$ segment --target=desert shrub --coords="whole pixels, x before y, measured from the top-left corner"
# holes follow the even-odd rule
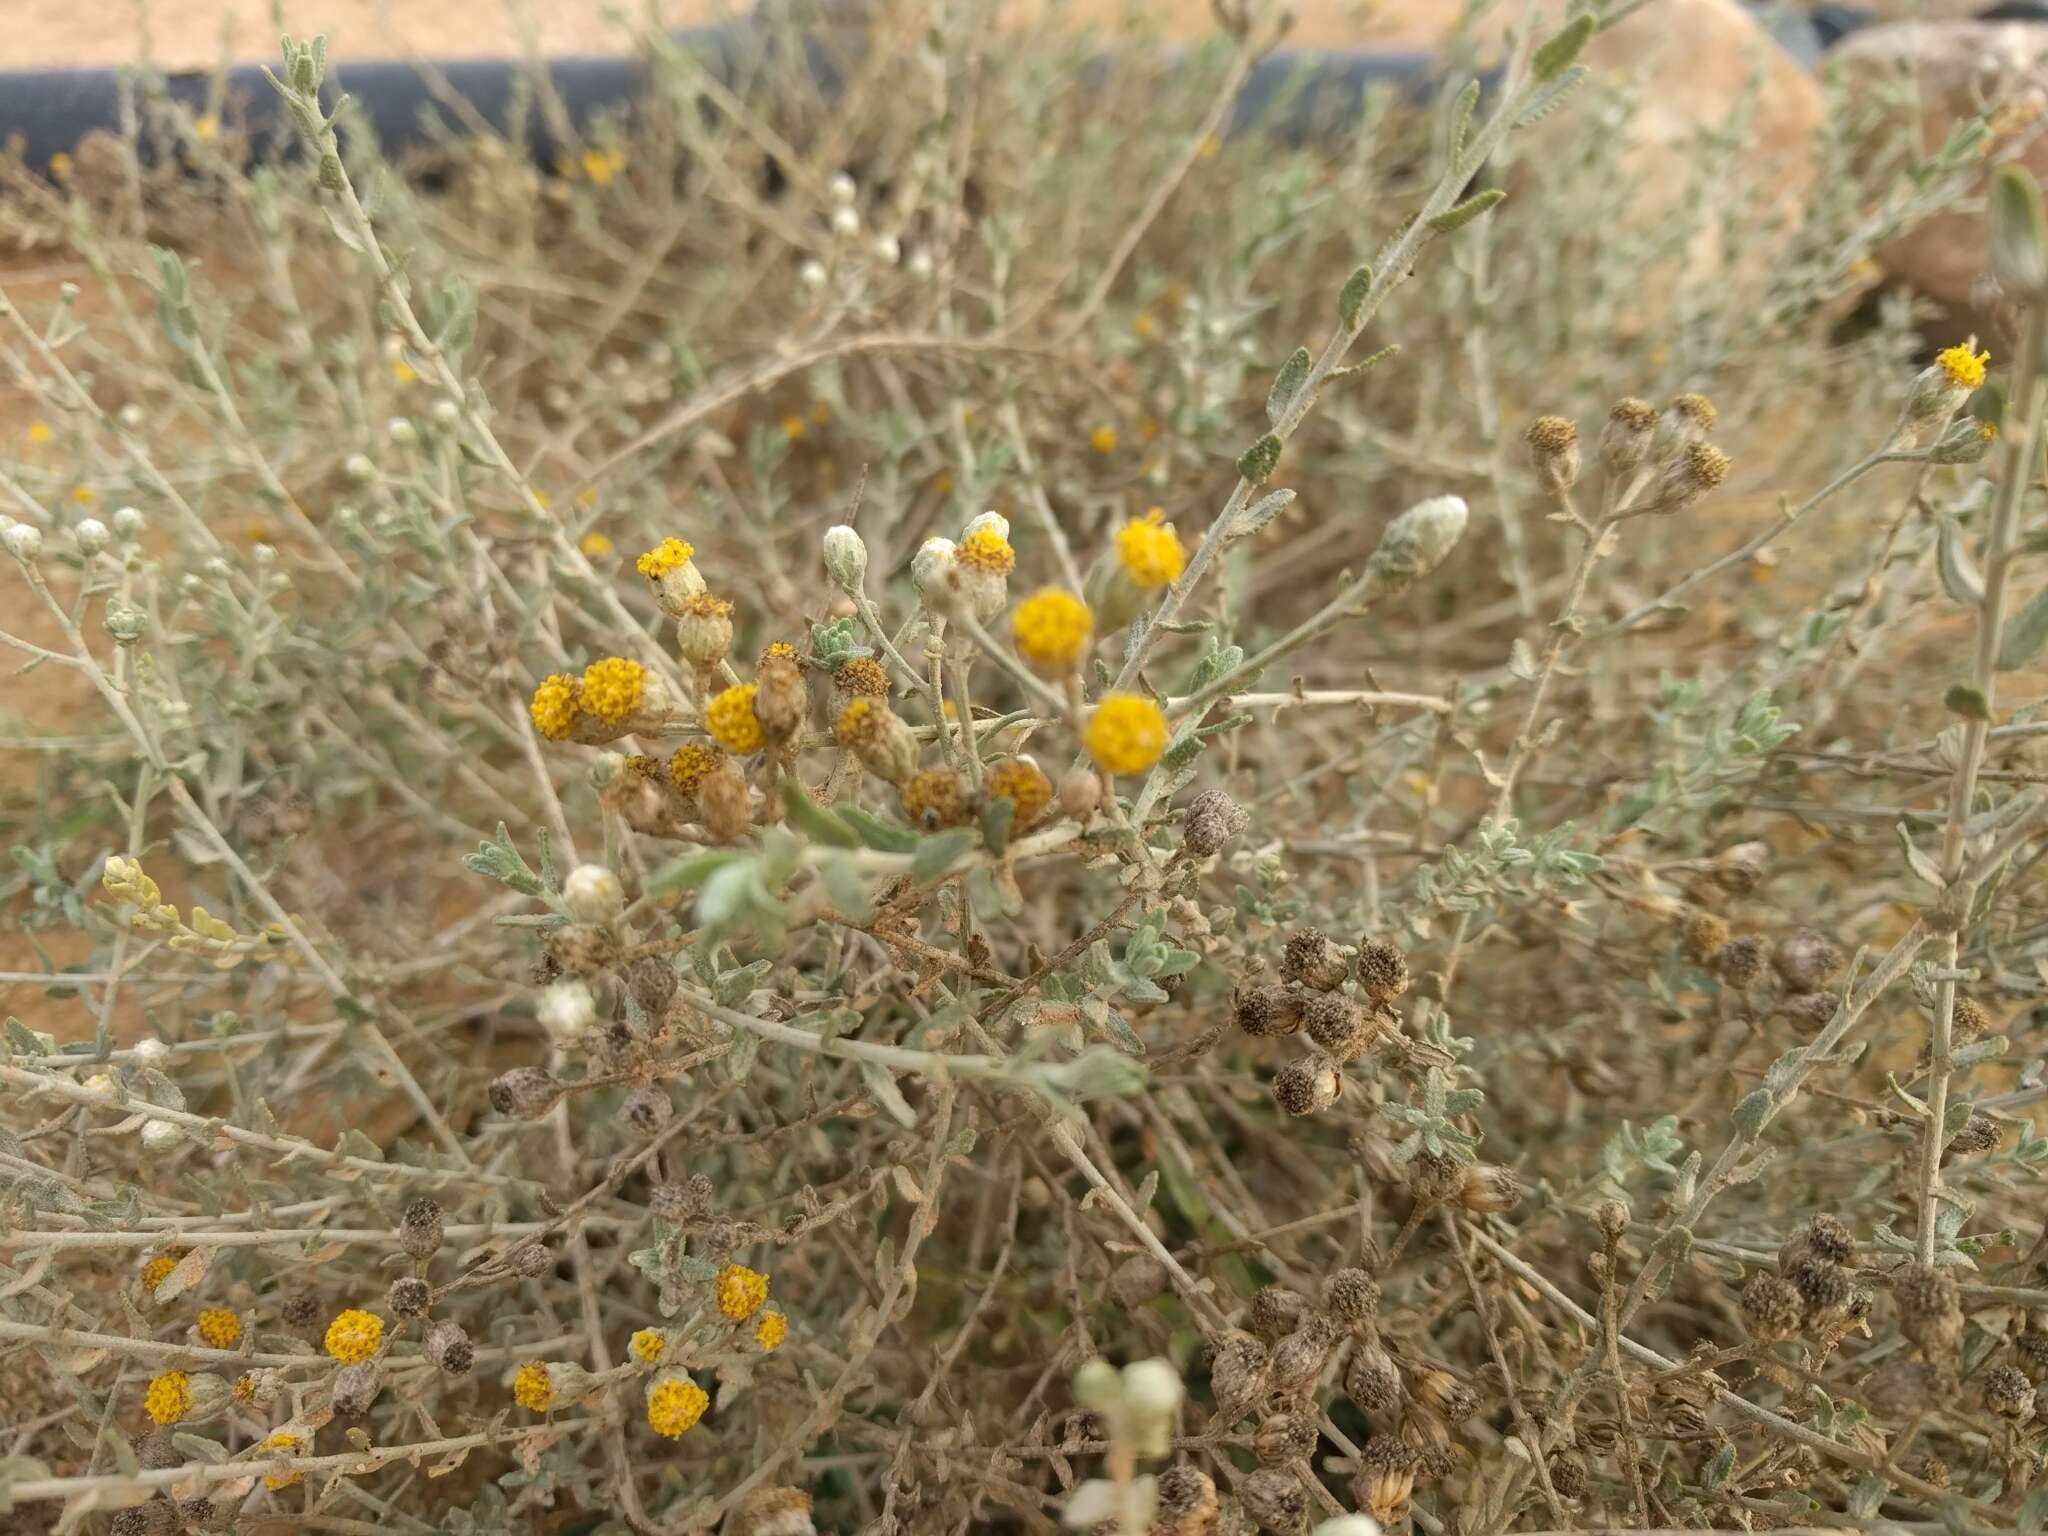
[[[8,225],[36,260],[0,306],[15,394],[0,475],[24,763],[7,785],[16,991],[0,1071],[0,1372],[11,1408],[0,1490],[10,1529],[440,1531],[1274,1529],[1351,1515],[1432,1532],[1900,1519],[2037,1528],[2039,1066],[2028,1049],[2044,939],[2027,875],[2043,848],[2028,667],[2048,628],[2036,591],[2040,214],[2023,176],[1993,181],[2000,356],[1869,290],[1879,241],[1962,192],[1995,142],[1983,123],[1918,156],[1839,103],[1807,198],[1764,196],[1784,168],[1730,127],[1657,168],[1693,191],[1653,218],[1625,142],[1640,85],[1585,76],[1585,9],[1522,39],[1506,72],[1340,102],[1282,83],[1325,130],[1303,141],[1230,116],[1267,24],[1229,12],[1217,42],[1171,65],[949,14],[843,65],[833,96],[769,47],[725,77],[661,44],[634,115],[575,129],[539,82],[525,104],[561,157],[533,168],[522,123],[395,165],[323,104],[319,50],[286,45],[290,145],[253,138],[232,102],[196,118],[138,77],[131,133],[8,177]]]

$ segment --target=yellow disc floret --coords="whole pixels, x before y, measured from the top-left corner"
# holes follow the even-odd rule
[[[359,1309],[350,1308],[338,1314],[330,1324],[324,1336],[324,1347],[331,1357],[345,1364],[353,1364],[368,1359],[376,1352],[382,1340],[383,1322],[378,1315]]]
[[[725,754],[717,748],[703,743],[692,742],[681,745],[672,756],[669,765],[670,776],[677,788],[688,794],[694,794],[701,782],[725,761]]]
[[[585,556],[595,559],[610,556],[614,551],[615,546],[610,538],[602,532],[593,531],[585,534],[579,542],[579,548]]]
[[[581,706],[608,723],[617,724],[626,720],[639,708],[646,694],[647,670],[639,663],[622,657],[609,657],[590,664],[585,670],[581,683]]]
[[[647,1418],[649,1425],[656,1433],[669,1438],[678,1438],[698,1423],[709,1404],[709,1396],[686,1375],[678,1373],[661,1380],[651,1387],[647,1396]]]
[[[798,656],[795,646],[785,641],[777,641],[769,644],[763,651],[759,659],[762,664],[772,659],[781,659],[795,661]]]
[[[870,657],[857,657],[842,663],[833,673],[833,682],[838,689],[850,696],[885,698],[891,693],[891,684],[886,671],[880,663]]]
[[[196,1322],[197,1330],[203,1342],[215,1349],[230,1349],[239,1341],[242,1333],[242,1325],[238,1316],[233,1310],[225,1308],[210,1308],[200,1311]]]
[[[300,1436],[289,1431],[280,1430],[270,1435],[264,1442],[263,1449],[285,1456],[295,1455],[304,1449],[304,1441]],[[265,1475],[264,1480],[265,1486],[274,1490],[286,1487],[298,1482],[304,1477],[302,1473],[293,1472],[282,1475]]]
[[[765,1352],[773,1352],[784,1343],[788,1330],[788,1323],[785,1315],[778,1311],[771,1310],[763,1313],[754,1331],[755,1342]]]
[[[1154,507],[1142,518],[1126,523],[1115,537],[1116,554],[1119,564],[1138,586],[1149,589],[1166,586],[1179,578],[1185,568],[1186,554],[1175,532],[1164,524],[1164,510]]]
[[[716,1283],[717,1302],[721,1313],[728,1319],[736,1322],[745,1321],[758,1311],[766,1300],[769,1289],[768,1277],[743,1265],[729,1264],[719,1272]]]
[[[1044,587],[1019,603],[1012,617],[1013,640],[1020,656],[1035,667],[1048,670],[1065,670],[1076,664],[1087,648],[1092,635],[1093,617],[1087,605],[1078,597],[1062,588]]]
[[[175,1250],[151,1258],[143,1267],[140,1278],[143,1289],[152,1293],[169,1275],[184,1256],[184,1252]]]
[[[550,740],[565,740],[573,730],[581,705],[581,687],[576,677],[558,673],[544,678],[536,687],[530,705],[530,714],[536,729]]]
[[[1011,758],[990,769],[986,788],[991,799],[1007,799],[1014,805],[1012,827],[1021,830],[1037,819],[1051,803],[1054,791],[1049,778],[1035,762],[1025,758]]]
[[[955,550],[955,559],[961,565],[973,570],[996,575],[1007,575],[1015,565],[1015,550],[1004,537],[990,528],[982,528],[970,534],[958,544]]]
[[[634,1333],[629,1342],[629,1349],[634,1358],[644,1364],[655,1364],[662,1358],[667,1348],[667,1338],[662,1332],[652,1329],[641,1329]]]
[[[155,1375],[147,1385],[144,1402],[145,1411],[154,1422],[160,1425],[177,1423],[192,1408],[193,1396],[189,1378],[185,1372],[172,1370]]]
[[[757,686],[751,684],[736,684],[724,690],[713,699],[705,712],[705,727],[716,740],[731,752],[744,756],[759,750],[766,739],[753,709]]]
[[[1168,740],[1167,724],[1158,704],[1141,695],[1112,693],[1101,699],[1084,730],[1084,748],[1099,767],[1114,775],[1135,774],[1149,769],[1163,756]]]
[[[664,539],[661,544],[639,556],[635,567],[645,577],[656,579],[689,563],[694,555],[694,547],[680,539],[670,537]]]
[[[1941,351],[1935,360],[1949,383],[1961,388],[1973,390],[1982,385],[1986,376],[1986,367],[1990,359],[1989,352],[1974,353],[1968,344],[1960,344]]]
[[[554,1395],[552,1383],[546,1365],[540,1362],[528,1362],[519,1367],[513,1378],[512,1389],[515,1402],[521,1407],[533,1412],[546,1412],[552,1404]]]

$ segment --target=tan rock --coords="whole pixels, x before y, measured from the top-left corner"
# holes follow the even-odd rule
[[[1856,99],[1870,100],[1880,89],[1903,100],[1909,92],[1922,103],[1916,127],[1918,145],[1929,150],[1941,144],[1955,123],[1992,108],[1995,133],[1985,152],[1986,165],[2015,158],[2048,179],[2048,122],[2041,115],[2048,98],[2048,26],[2009,22],[1939,21],[1898,23],[1866,29],[1847,38],[1825,56],[1824,69],[1837,75]],[[1886,245],[1877,256],[1889,277],[1958,310],[1973,306],[1973,289],[1988,266],[1982,214],[1958,211],[1930,216]]]

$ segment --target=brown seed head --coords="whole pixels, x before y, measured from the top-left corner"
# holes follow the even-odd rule
[[[965,785],[958,774],[950,768],[933,768],[914,774],[901,786],[900,795],[904,814],[913,826],[927,832],[962,826],[969,820],[971,808]]]
[[[856,657],[843,662],[833,673],[834,687],[849,697],[889,698],[891,686],[886,669],[873,657]]]
[[[431,1259],[443,1243],[443,1213],[440,1204],[429,1196],[420,1196],[409,1202],[402,1216],[399,1231],[402,1248],[409,1256],[419,1260]]]
[[[1369,1324],[1376,1317],[1381,1295],[1380,1287],[1371,1275],[1362,1268],[1348,1267],[1333,1272],[1325,1282],[1324,1293],[1325,1304],[1331,1316],[1339,1322],[1354,1326]]]
[[[1332,1105],[1343,1092],[1343,1079],[1336,1067],[1324,1057],[1313,1056],[1295,1059],[1282,1066],[1273,1078],[1273,1090],[1276,1101],[1285,1113],[1296,1116],[1313,1115]]]
[[[1361,939],[1354,963],[1355,973],[1362,989],[1377,1002],[1389,1005],[1406,990],[1410,982],[1410,971],[1404,954],[1397,946],[1383,939],[1369,936]]]
[[[1707,964],[1727,943],[1731,935],[1728,922],[1712,912],[1696,911],[1687,916],[1684,933],[1684,951],[1687,959],[1696,964]]]
[[[1349,964],[1339,946],[1319,930],[1305,927],[1293,934],[1287,942],[1283,955],[1281,970],[1286,979],[1318,990],[1329,991],[1341,986],[1349,971]]]
[[[1715,968],[1722,983],[1733,990],[1742,991],[1752,987],[1761,979],[1767,958],[1766,948],[1761,938],[1752,934],[1730,940],[1716,955]]]
[[[1760,1270],[1751,1275],[1740,1296],[1740,1308],[1745,1326],[1753,1337],[1765,1343],[1794,1338],[1804,1323],[1805,1305],[1797,1285],[1781,1276]]]
[[[400,1317],[409,1318],[422,1315],[430,1304],[432,1292],[427,1280],[412,1276],[402,1276],[393,1280],[387,1292],[387,1301],[392,1311]]]
[[[1246,1034],[1256,1037],[1281,1036],[1293,1033],[1301,1028],[1305,1012],[1305,995],[1296,988],[1277,985],[1266,985],[1238,989],[1233,995],[1233,1018],[1237,1027]]]
[[[473,1347],[466,1332],[456,1323],[444,1320],[435,1324],[426,1335],[424,1350],[431,1363],[446,1374],[457,1376],[467,1374],[474,1362]]]
[[[1211,789],[1199,794],[1189,803],[1183,825],[1184,849],[1194,857],[1208,857],[1218,853],[1244,831],[1249,822],[1249,813],[1222,790]]]
[[[543,1068],[526,1067],[513,1069],[502,1074],[489,1085],[486,1096],[493,1110],[507,1117],[530,1120],[537,1119],[549,1112],[564,1092],[563,1087]]]

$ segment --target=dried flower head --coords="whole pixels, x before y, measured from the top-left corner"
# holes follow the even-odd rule
[[[752,710],[767,740],[779,746],[790,741],[801,728],[808,708],[808,695],[801,667],[792,654],[780,654],[771,647],[758,664]]]
[[[913,826],[925,831],[935,831],[965,825],[971,817],[971,806],[965,785],[958,773],[949,768],[934,768],[915,773],[903,784],[899,791],[905,816]]]
[[[444,1240],[443,1212],[439,1203],[431,1197],[421,1195],[410,1202],[403,1213],[399,1228],[401,1246],[405,1253],[417,1260],[433,1258]]]
[[[432,1289],[426,1280],[415,1276],[400,1276],[393,1280],[387,1291],[387,1303],[398,1317],[411,1318],[423,1315],[431,1301]]]
[[[1561,495],[1575,483],[1580,468],[1579,433],[1576,423],[1564,416],[1546,415],[1535,419],[1525,431],[1524,436],[1538,480],[1552,495]]]
[[[1602,431],[1600,446],[1601,463],[1609,475],[1619,477],[1631,474],[1640,467],[1650,450],[1658,420],[1657,410],[1645,400],[1627,397],[1616,402],[1610,409]]]
[[[1198,1468],[1185,1463],[1178,1463],[1162,1471],[1157,1478],[1153,1536],[1208,1536],[1221,1507],[1214,1479]]]
[[[1183,846],[1191,856],[1205,858],[1217,854],[1243,833],[1249,823],[1249,813],[1223,790],[1211,789],[1198,794],[1188,805],[1183,825]]]
[[[1013,806],[1011,829],[1020,831],[1034,824],[1051,805],[1055,793],[1050,780],[1034,760],[1028,757],[1008,758],[989,769],[985,790],[991,800],[1008,800]]]
[[[1350,974],[1350,963],[1340,946],[1318,929],[1303,928],[1291,935],[1284,949],[1281,968],[1283,975],[1291,982],[1317,990],[1330,991],[1341,986]]]
[[[537,1119],[549,1112],[565,1090],[544,1068],[525,1067],[513,1069],[502,1074],[489,1085],[486,1096],[493,1110],[506,1117],[529,1120]]]
[[[1915,1264],[1903,1267],[1892,1278],[1892,1294],[1897,1307],[1901,1332],[1932,1363],[1950,1362],[1961,1337],[1964,1322],[1959,1288],[1950,1271],[1929,1265]]]
[[[1280,1108],[1289,1115],[1304,1116],[1318,1113],[1332,1105],[1343,1092],[1343,1079],[1335,1065],[1321,1056],[1296,1058],[1282,1066],[1273,1078],[1273,1094]]]
[[[1381,1297],[1381,1290],[1376,1280],[1363,1268],[1347,1267],[1333,1272],[1324,1283],[1324,1299],[1330,1315],[1339,1322],[1355,1326],[1370,1324],[1376,1317]]]
[[[1839,947],[1823,935],[1811,929],[1801,929],[1781,940],[1772,956],[1773,967],[1789,989],[1797,993],[1808,993],[1820,991],[1834,981],[1846,966],[1848,958]]]
[[[733,604],[708,593],[694,593],[683,600],[675,627],[678,654],[686,662],[698,667],[712,667],[730,653],[734,635]]]
[[[1305,1031],[1323,1053],[1337,1063],[1348,1063],[1363,1055],[1377,1039],[1377,1026],[1372,1016],[1350,997],[1338,992],[1316,992],[1309,997],[1303,1011]]]
[[[1397,946],[1383,939],[1367,936],[1360,941],[1354,963],[1355,974],[1361,988],[1379,1004],[1388,1005],[1406,991],[1410,983],[1410,971],[1404,954]]]
[[[1993,1366],[1985,1372],[1981,1387],[1983,1401],[1987,1409],[1998,1416],[2015,1422],[2024,1421],[2033,1415],[2036,1398],[2035,1388],[2023,1372],[2012,1366],[2002,1364]]]
[[[694,797],[705,778],[727,761],[725,754],[717,747],[701,742],[686,742],[677,748],[669,760],[668,770],[672,783],[685,794]]]
[[[841,663],[832,674],[834,686],[849,697],[888,698],[892,689],[888,673],[881,663],[872,657],[853,657]]]
[[[1708,964],[1728,942],[1732,934],[1726,920],[1710,912],[1696,911],[1688,914],[1683,933],[1683,949],[1687,959],[1696,964]]]
[[[424,1342],[424,1351],[429,1361],[446,1374],[457,1376],[465,1375],[474,1365],[474,1350],[466,1331],[456,1322],[443,1320],[429,1329]]]
[[[1761,979],[1768,957],[1766,946],[1760,937],[1752,935],[1734,938],[1724,945],[1715,958],[1715,969],[1723,984],[1734,990],[1741,991],[1753,986]]]
[[[1291,987],[1268,985],[1239,989],[1233,995],[1233,1021],[1244,1034],[1259,1037],[1288,1035],[1299,1030],[1303,1022],[1307,998],[1300,990]]]
[[[377,1351],[382,1341],[384,1323],[378,1315],[351,1307],[339,1313],[328,1326],[323,1339],[324,1348],[331,1357],[345,1364],[353,1364],[367,1359]]]

